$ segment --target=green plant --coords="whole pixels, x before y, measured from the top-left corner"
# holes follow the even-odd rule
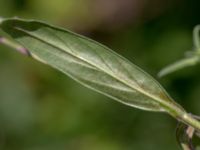
[[[198,25],[194,28],[193,33],[193,44],[194,46],[193,51],[190,51],[186,53],[186,58],[180,60],[172,64],[167,66],[161,70],[158,74],[159,77],[162,77],[171,73],[180,69],[191,66],[195,65],[200,62],[200,38],[199,40],[200,34],[199,36],[200,30],[200,25]]]
[[[45,63],[66,74],[78,82],[87,87],[127,105],[138,108],[143,110],[167,113],[180,122],[177,132],[177,136],[182,146],[185,149],[192,149],[191,141],[194,134],[199,134],[200,128],[200,123],[197,118],[192,115],[187,113],[182,107],[173,100],[157,81],[138,67],[130,62],[128,60],[117,54],[108,48],[92,40],[74,33],[70,31],[63,29],[41,22],[33,20],[26,20],[14,18],[9,19],[0,19],[0,28],[20,44],[14,43],[8,39],[3,37],[1,38],[0,42],[16,49],[26,55],[34,58],[41,62]],[[187,140],[180,140],[182,137],[186,137]],[[182,130],[184,134],[180,134]],[[189,130],[189,132],[184,132]]]

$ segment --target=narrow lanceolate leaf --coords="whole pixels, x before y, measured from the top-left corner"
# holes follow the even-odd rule
[[[194,47],[194,51],[190,51],[185,54],[189,55],[187,57],[180,60],[174,63],[167,66],[161,70],[158,74],[159,77],[162,77],[179,70],[184,68],[187,67],[195,65],[200,62],[200,33],[199,35],[200,31],[200,25],[199,25],[195,26],[195,27],[193,31],[193,39]]]
[[[53,67],[56,69],[61,71],[85,86],[99,92],[127,105],[150,111],[165,111],[172,113],[183,112],[182,108],[172,100],[158,82],[155,81],[152,77],[130,62],[121,56],[117,54],[108,48],[92,40],[69,31],[59,28],[40,22],[31,20],[11,19],[4,19],[0,25],[1,29],[7,33],[27,49],[28,49],[32,57]]]
[[[199,56],[193,55],[195,56],[187,57],[189,58],[185,58],[174,63],[170,65],[169,65],[161,70],[158,74],[159,77],[162,77],[167,75],[171,73],[184,68],[187,67],[195,65],[198,63],[199,63]]]

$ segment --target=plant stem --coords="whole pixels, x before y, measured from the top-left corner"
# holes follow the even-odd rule
[[[184,124],[188,124],[187,125],[192,127],[196,130],[200,132],[200,121],[198,121],[197,117],[186,112],[180,105],[180,108],[178,104],[176,105],[171,105],[167,106],[166,110],[170,110],[167,112],[173,117],[181,122],[183,122]]]
[[[0,37],[0,44],[3,44],[14,49],[23,54],[27,56],[30,56],[30,53],[27,49],[20,45],[4,37]],[[0,20],[1,22],[1,17]]]
[[[195,128],[195,130],[196,130],[200,131],[200,122],[191,115],[187,113],[186,113],[182,115],[181,120],[188,125],[189,125]]]
[[[188,113],[182,109],[175,107],[174,108],[170,110],[169,114],[178,120],[188,125],[189,126],[193,127],[195,130],[200,131],[200,123],[194,116],[189,113]]]

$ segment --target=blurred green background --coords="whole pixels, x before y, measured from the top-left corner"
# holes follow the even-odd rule
[[[175,136],[176,121],[168,115],[143,111],[123,105],[106,97],[85,88],[70,79],[61,73],[49,67],[34,60],[21,55],[7,47],[0,45],[0,149],[3,150],[177,150],[178,146]],[[200,0],[0,0],[0,16],[7,17],[11,17],[16,16],[29,19],[38,19],[67,28],[96,40],[110,47],[142,68],[156,78],[157,73],[162,67],[183,57],[185,51],[192,49],[192,30],[195,25],[200,23]],[[187,111],[196,114],[200,114],[200,102],[199,98],[200,88],[200,65],[184,69],[166,77],[158,80],[167,90],[174,99],[186,108]]]

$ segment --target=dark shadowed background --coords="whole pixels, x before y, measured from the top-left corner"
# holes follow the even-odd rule
[[[78,84],[61,73],[51,68],[32,59],[25,57],[9,48],[0,45],[0,149],[3,150],[178,150],[175,136],[176,120],[165,114],[147,112],[128,107],[99,94],[89,90]],[[192,49],[192,30],[194,26],[200,23],[200,0],[0,0],[0,16],[7,17],[11,17],[16,16],[29,19],[38,19],[67,28],[96,40],[108,46],[145,70],[156,78],[158,72],[162,67],[183,57],[185,51]],[[200,114],[200,64],[177,72],[158,80],[167,90],[174,99],[186,108],[187,111],[196,114]]]

